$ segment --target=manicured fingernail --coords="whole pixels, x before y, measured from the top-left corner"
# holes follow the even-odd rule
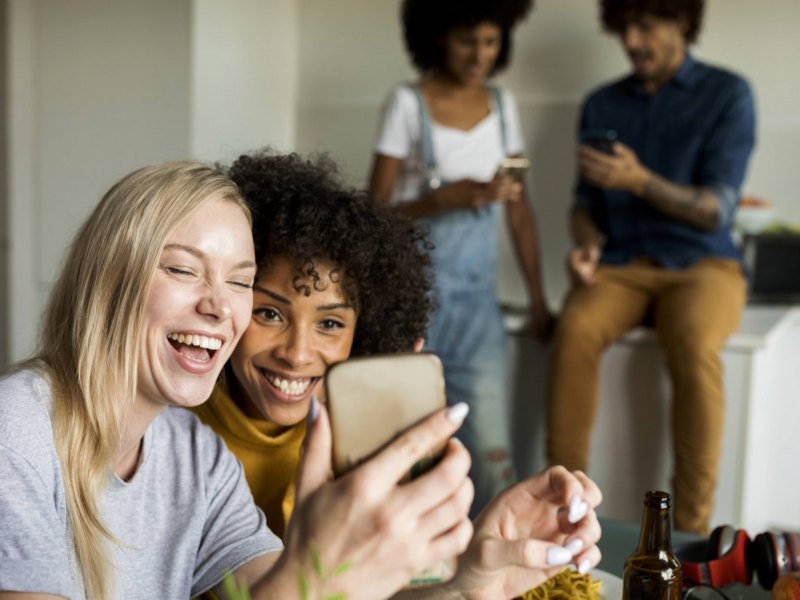
[[[581,574],[585,574],[589,571],[591,567],[591,562],[587,559],[583,559],[578,566],[578,572]]]
[[[569,564],[568,563],[572,560],[573,556],[571,552],[566,548],[558,546],[548,548],[546,558],[547,564],[553,566]]]
[[[575,523],[582,519],[588,512],[588,504],[582,500],[577,496],[573,496],[569,502],[568,522]]]
[[[319,416],[320,409],[319,402],[314,394],[311,399],[310,407],[308,417],[310,424],[314,424],[317,420]]]
[[[447,409],[446,416],[448,420],[452,423],[461,423],[465,418],[469,411],[469,407],[465,402],[461,402]]]
[[[578,554],[583,548],[584,544],[583,540],[579,538],[575,538],[566,544],[565,547],[571,552],[573,556]]]

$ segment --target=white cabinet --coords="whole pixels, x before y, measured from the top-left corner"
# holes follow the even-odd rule
[[[757,533],[771,527],[800,531],[800,334],[800,308],[751,306],[746,309],[740,329],[726,342],[723,357],[727,410],[717,495],[712,525],[730,523]],[[641,512],[641,497],[648,488],[670,489],[672,462],[670,431],[670,386],[654,332],[639,327],[610,347],[601,361],[600,406],[592,440],[589,473],[602,488],[605,500],[599,511],[602,516],[638,522]],[[512,314],[507,320],[510,334],[510,383],[513,389],[512,426],[515,454],[520,475],[530,474],[544,467],[545,385],[547,353],[535,340],[518,332],[516,320]]]

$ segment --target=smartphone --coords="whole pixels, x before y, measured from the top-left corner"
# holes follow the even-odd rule
[[[618,135],[616,131],[612,129],[594,129],[581,131],[581,143],[608,154],[614,154],[613,144],[617,141]]]
[[[422,352],[358,357],[335,364],[328,371],[325,378],[326,399],[331,422],[333,441],[333,467],[335,476],[341,476],[375,454],[405,430],[446,405],[444,378],[441,361],[435,354]],[[416,463],[403,481],[412,479],[434,466],[443,455],[443,446]]]
[[[509,176],[521,183],[523,182],[526,171],[529,169],[530,163],[528,159],[520,157],[507,157],[500,161],[495,176]]]

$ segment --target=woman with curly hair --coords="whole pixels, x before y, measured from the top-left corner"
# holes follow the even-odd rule
[[[270,529],[283,535],[294,506],[294,482],[309,411],[314,413],[319,385],[329,366],[354,355],[411,351],[425,331],[430,310],[430,262],[424,237],[414,223],[371,201],[366,194],[342,185],[334,163],[323,157],[313,160],[263,151],[241,156],[227,172],[239,186],[252,212],[257,268],[251,320],[211,399],[194,411],[219,434],[242,463],[256,503],[265,511]],[[555,467],[507,490],[475,521],[475,533],[452,581],[439,587],[416,590],[407,597],[441,597],[446,592],[488,599],[517,596],[571,562],[584,572],[600,558],[595,544],[600,533],[593,507],[601,500],[598,488],[583,475]],[[287,535],[292,537],[297,517],[293,517]],[[460,501],[471,501],[471,493],[460,497]]]
[[[370,193],[378,202],[391,203],[400,213],[425,222],[434,246],[435,295],[438,306],[426,338],[428,349],[441,356],[445,369],[449,402],[467,401],[474,416],[459,435],[472,454],[476,496],[473,512],[477,512],[494,494],[514,480],[508,428],[504,323],[495,291],[497,266],[498,222],[503,209],[528,288],[533,330],[541,339],[548,335],[552,320],[545,303],[540,274],[538,243],[534,215],[520,182],[496,175],[501,159],[522,154],[524,147],[517,109],[511,93],[488,84],[491,77],[506,67],[511,56],[512,28],[528,14],[532,0],[404,0],[401,10],[406,48],[421,77],[416,83],[401,85],[393,90],[384,109],[370,180]]]
[[[352,355],[408,351],[425,333],[429,311],[429,261],[421,234],[413,223],[373,204],[365,194],[342,186],[335,165],[323,156],[313,163],[294,155],[278,155],[264,152],[242,156],[229,168],[229,176],[240,186],[254,214],[254,232],[258,269],[251,323],[227,366],[224,385],[218,386],[210,402],[196,409],[199,416],[223,436],[242,461],[256,502],[266,513],[271,529],[282,536],[294,505],[293,482],[311,399],[328,367]]]

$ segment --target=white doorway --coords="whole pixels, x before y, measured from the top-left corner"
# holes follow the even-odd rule
[[[9,284],[8,280],[9,274],[9,248],[7,164],[8,131],[7,126],[8,111],[7,92],[7,7],[6,0],[0,0],[0,108],[0,170],[0,372],[9,362]]]

